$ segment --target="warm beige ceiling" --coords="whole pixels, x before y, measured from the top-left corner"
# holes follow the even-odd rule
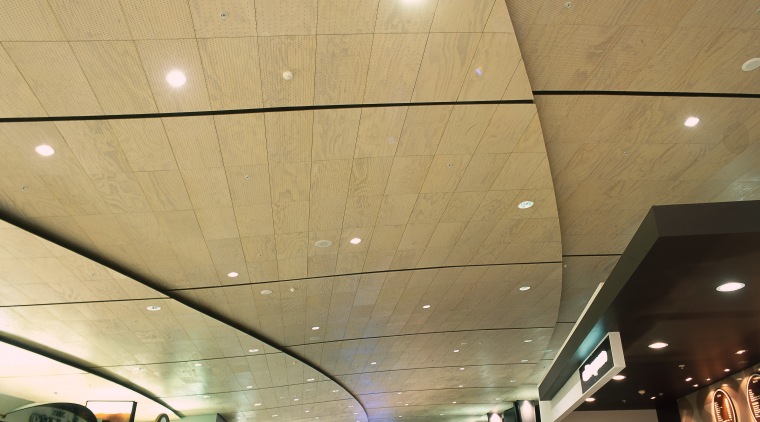
[[[584,90],[758,93],[760,73],[742,72],[739,66],[754,54],[760,19],[751,1],[617,2],[502,0],[310,0],[12,1],[4,5],[0,26],[0,118],[42,117],[0,122],[0,210],[6,219],[65,244],[72,252],[9,224],[0,237],[0,331],[18,340],[44,346],[144,388],[184,414],[222,413],[228,420],[354,420],[476,420],[489,411],[504,410],[512,400],[537,398],[535,388],[599,282],[603,282],[650,205],[760,198],[760,107],[758,98],[695,98],[660,96],[587,95]],[[174,68],[184,71],[188,82],[179,89],[166,84],[165,75]],[[56,148],[54,157],[39,157],[33,149],[43,142]],[[682,121],[692,114],[703,119],[697,128],[685,128]],[[146,312],[146,302],[167,304],[160,314]],[[104,116],[108,118],[49,119],[45,116]],[[258,109],[217,115],[204,111]],[[525,211],[516,206],[527,199],[536,204]],[[317,240],[331,240],[330,248],[315,247]],[[545,96],[545,89],[569,92]]]

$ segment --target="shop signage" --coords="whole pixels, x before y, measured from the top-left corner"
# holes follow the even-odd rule
[[[721,389],[717,389],[713,396],[713,417],[715,422],[737,422],[736,411],[733,402],[728,393]]]
[[[747,395],[748,405],[755,422],[760,422],[760,374],[753,374],[748,378],[747,389]]]
[[[590,389],[597,381],[613,368],[614,365],[612,355],[610,340],[608,335],[597,347],[580,367],[579,372],[581,379],[582,392],[584,393]]]

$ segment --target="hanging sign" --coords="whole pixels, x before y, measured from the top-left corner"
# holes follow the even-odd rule
[[[760,374],[753,374],[748,378],[747,389],[747,395],[748,405],[755,422],[760,422]]]
[[[589,356],[579,369],[579,373],[581,380],[582,392],[585,393],[587,391],[614,366],[610,341],[608,335]]]

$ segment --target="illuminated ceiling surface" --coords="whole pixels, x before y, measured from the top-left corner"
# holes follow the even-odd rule
[[[599,282],[604,281],[651,205],[760,199],[760,70],[742,71],[742,64],[759,54],[760,18],[755,0],[686,1],[385,0],[5,0],[0,18],[0,237],[0,334],[3,340],[132,388],[183,415],[220,413],[229,421],[297,421],[484,420],[486,412],[505,410],[516,399],[537,399],[537,386]],[[0,393],[23,398],[31,393],[16,386]],[[684,126],[688,117],[699,117],[697,126]]]

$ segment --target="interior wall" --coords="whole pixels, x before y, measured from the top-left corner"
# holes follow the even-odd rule
[[[658,422],[656,411],[652,409],[650,410],[611,411],[576,411],[569,414],[562,422],[608,422],[612,421],[617,422]]]
[[[27,400],[3,394],[0,394],[0,414],[4,414],[24,405],[32,403],[32,402]]]
[[[712,403],[713,393],[716,389],[720,388],[727,392],[733,401],[738,421],[750,421],[754,420],[747,401],[747,377],[754,373],[759,372],[760,365],[756,365],[743,371],[731,375],[693,393],[679,400],[678,404],[681,422],[713,422],[712,411]]]

